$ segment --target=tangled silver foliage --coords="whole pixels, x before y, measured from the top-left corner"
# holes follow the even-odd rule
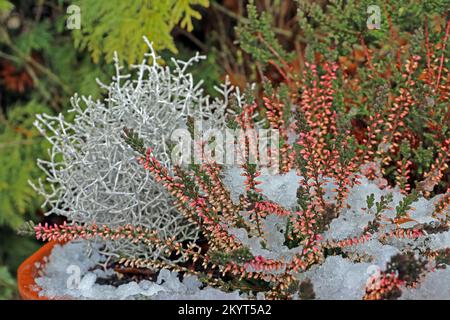
[[[191,226],[173,206],[169,195],[141,166],[136,159],[136,155],[123,141],[121,134],[124,127],[133,128],[146,143],[154,148],[153,153],[170,169],[170,152],[168,148],[171,133],[177,128],[185,128],[187,118],[201,119],[210,126],[219,129],[225,127],[226,108],[232,87],[227,83],[216,89],[224,98],[214,100],[204,94],[200,83],[195,84],[191,74],[187,72],[187,68],[204,57],[197,55],[185,62],[173,59],[174,69],[157,64],[158,58],[148,40],[144,38],[150,49],[141,64],[131,66],[138,71],[131,74],[121,74],[122,69],[116,54],[115,59],[116,74],[109,85],[98,84],[107,91],[107,97],[102,101],[93,101],[91,97],[80,97],[76,94],[71,100],[72,110],[75,115],[73,121],[66,121],[63,114],[55,116],[44,114],[38,116],[35,125],[51,144],[48,161],[39,159],[38,165],[46,175],[46,183],[40,180],[36,185],[31,183],[35,190],[46,198],[43,205],[52,208],[46,213],[66,216],[71,222],[104,225],[112,227],[127,224],[138,225],[159,231],[161,238],[174,237],[181,241],[196,238],[197,230]],[[118,251],[135,256],[140,255],[146,258],[158,258],[160,253],[125,241],[106,242],[107,251],[113,254]]]

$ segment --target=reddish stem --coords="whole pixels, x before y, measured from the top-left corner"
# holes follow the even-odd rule
[[[438,71],[438,75],[435,88],[436,90],[438,89],[442,73],[443,66],[446,47],[446,43],[450,32],[450,20],[447,21],[447,22],[445,34],[443,41],[442,49],[442,53],[440,59],[440,65]]]

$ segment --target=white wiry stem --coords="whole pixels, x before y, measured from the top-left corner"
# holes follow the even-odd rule
[[[223,128],[225,124],[225,108],[232,88],[223,87],[218,91],[225,95],[224,99],[212,99],[204,94],[199,84],[194,83],[192,75],[186,69],[203,57],[197,55],[186,62],[174,60],[174,69],[161,66],[157,63],[157,57],[150,43],[145,39],[151,50],[141,64],[132,66],[133,74],[121,74],[122,69],[116,57],[115,61],[116,73],[109,85],[99,84],[108,91],[103,101],[94,101],[90,98],[74,96],[71,101],[74,117],[72,121],[65,120],[63,115],[51,116],[46,114],[38,115],[35,125],[51,144],[49,152],[49,160],[38,160],[38,165],[46,176],[46,184],[39,180],[36,185],[31,183],[37,192],[45,197],[44,206],[50,206],[49,214],[53,213],[65,216],[71,221],[81,223],[93,223],[113,226],[131,224],[159,230],[162,237],[175,237],[179,240],[195,239],[197,232],[174,208],[169,195],[149,175],[136,160],[136,155],[124,142],[121,136],[123,127],[133,128],[145,141],[146,145],[154,147],[154,153],[163,164],[170,167],[170,157],[167,142],[175,129],[186,127],[187,117],[206,120],[213,128]],[[157,258],[159,254],[129,243],[106,243],[108,249],[112,252],[120,250],[134,256],[142,255],[148,258]]]

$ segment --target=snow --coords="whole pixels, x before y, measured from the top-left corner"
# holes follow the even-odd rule
[[[296,170],[291,170],[287,173],[283,175],[274,176],[269,174],[265,168],[261,172],[261,176],[256,179],[262,182],[258,187],[262,189],[262,193],[267,196],[268,199],[272,201],[280,204],[286,208],[291,209],[295,207],[297,199],[296,194],[299,180],[302,178],[297,175]]]
[[[201,288],[202,284],[195,276],[187,276],[181,282],[178,277],[178,273],[163,269],[159,274],[156,282],[145,280],[138,282],[132,281],[117,287],[110,285],[103,285],[96,283],[98,278],[105,278],[114,274],[113,270],[92,269],[105,261],[105,257],[101,255],[97,247],[91,248],[86,241],[78,241],[62,245],[56,245],[53,249],[45,266],[41,271],[41,275],[34,280],[41,289],[38,294],[49,298],[68,299],[112,299],[116,300],[131,299],[153,299],[157,300],[170,299],[195,299],[236,300],[241,298],[238,292],[226,293],[214,288]]]
[[[400,299],[405,300],[450,300],[450,268],[440,269],[429,274],[421,282],[417,288],[408,289],[404,290]]]
[[[295,170],[291,170],[287,173],[282,175],[271,175],[267,169],[263,168],[260,175],[256,180],[262,182],[258,186],[258,188],[262,189],[262,193],[270,200],[279,204],[289,209],[295,207],[296,203],[296,194],[298,183],[301,178],[297,174]],[[245,193],[245,178],[242,174],[244,169],[237,167],[231,167],[226,169],[223,181],[231,192],[231,197],[234,202],[238,202],[240,195]]]
[[[323,264],[306,272],[299,277],[300,279],[309,278],[312,282],[314,286],[314,290],[317,299],[335,300],[350,299],[360,299],[364,296],[366,283],[370,273],[369,274],[371,263],[353,263],[339,256],[332,256],[327,258]]]
[[[439,233],[428,236],[428,247],[432,250],[438,250],[448,248],[450,244],[450,231]]]
[[[178,273],[162,269],[155,282],[146,280],[124,284],[117,287],[97,283],[98,278],[105,278],[115,273],[111,270],[105,270],[94,267],[105,262],[105,257],[100,254],[98,247],[82,242],[74,242],[63,246],[56,246],[50,256],[41,276],[35,281],[42,289],[41,294],[50,297],[88,299],[239,299],[249,298],[246,294],[236,292],[226,293],[216,288],[204,287],[196,276],[187,276],[180,280]],[[366,242],[343,248],[348,257],[336,256],[329,256],[320,264],[314,266],[306,272],[295,275],[300,281],[311,279],[317,299],[360,299],[364,296],[366,283],[373,272],[385,270],[387,264],[394,255],[411,250],[419,253],[428,248],[434,250],[448,248],[450,243],[450,231],[427,235],[416,240],[391,238],[380,243],[376,236]],[[378,185],[376,181],[370,181],[364,177],[350,191],[345,204],[338,218],[334,219],[323,235],[323,241],[344,239],[359,236],[368,222],[374,219],[374,211],[367,209],[367,196],[374,194],[376,203],[384,196],[392,192],[393,200],[389,209],[382,213],[392,219],[395,215],[395,207],[405,196],[397,189]],[[263,228],[265,242],[263,246],[260,237],[250,236],[246,230],[241,228],[228,228],[229,232],[250,249],[252,255],[289,262],[294,255],[302,251],[303,247],[289,248],[284,245],[285,240],[284,236],[287,218],[270,215],[264,219]],[[285,175],[270,175],[262,169],[262,175],[258,178],[263,196],[291,210],[295,210],[296,191],[300,178],[293,169]],[[432,272],[426,275],[420,285],[414,289],[405,289],[401,299],[450,299],[450,271],[446,269]],[[432,216],[434,205],[440,196],[428,200],[422,197],[412,204],[413,210],[409,213],[414,220],[400,226],[405,228],[424,223],[439,223]],[[232,166],[225,171],[224,182],[231,192],[232,200],[237,202],[245,190],[243,182],[242,169]],[[70,275],[67,271],[70,266],[78,266],[80,280],[76,287],[69,286],[68,279]],[[334,198],[334,185],[331,179],[324,186],[327,202]],[[390,231],[387,222],[381,221],[385,224],[383,232]],[[282,268],[276,271],[266,271],[274,274],[283,272]],[[265,299],[260,292],[256,299]],[[249,264],[247,271],[254,271]]]
[[[328,257],[322,265],[315,266],[310,270],[303,274],[298,275],[299,279],[310,278],[313,284],[317,299],[361,299],[364,295],[366,282],[373,271],[385,270],[387,264],[394,255],[410,250],[428,248],[435,250],[449,247],[450,241],[450,232],[429,235],[421,239],[412,240],[408,239],[392,239],[386,243],[382,243],[374,238],[364,243],[344,248],[343,251],[353,258],[353,261],[337,256]],[[374,181],[370,181],[365,177],[361,177],[358,184],[351,189],[344,207],[341,211],[339,217],[332,221],[327,231],[323,234],[324,240],[341,240],[361,235],[362,230],[374,217],[373,211],[367,210],[367,196],[374,194],[375,202],[379,202],[381,197],[392,192],[393,199],[388,208],[382,214],[389,218],[395,218],[395,208],[404,197],[398,188],[391,188]],[[286,219],[269,215],[265,220],[265,237],[267,241],[266,247],[262,248],[260,240],[256,238],[250,238],[245,230],[233,228],[229,231],[243,243],[249,247],[253,255],[259,255],[269,259],[278,259],[283,258],[288,262],[296,252],[300,252],[301,248],[289,249],[283,245],[284,239],[282,233]],[[296,200],[296,191],[300,178],[293,169],[284,175],[270,175],[262,169],[261,174],[257,179],[262,182],[259,186],[264,197],[289,209],[295,210]],[[449,287],[450,281],[449,272],[440,270],[427,276],[421,290],[409,291],[404,297],[411,298],[443,297],[450,298]],[[400,226],[407,229],[418,224],[439,222],[432,216],[434,205],[439,198],[437,195],[435,198],[428,200],[422,197],[413,203],[410,215],[413,220]],[[238,201],[240,195],[245,192],[241,168],[233,167],[227,169],[224,178],[225,185],[231,190],[233,201]],[[334,198],[333,192],[334,184],[331,179],[325,179],[324,188],[327,202]],[[434,288],[440,276],[445,281],[436,288],[447,285],[446,288],[434,294]],[[386,222],[382,222],[385,226],[385,232],[391,228]]]
[[[301,252],[302,247],[298,247],[290,249],[283,244],[285,240],[284,235],[286,222],[286,218],[272,215],[265,218],[265,224],[263,229],[266,246],[264,249],[261,243],[261,239],[256,237],[249,237],[247,231],[242,228],[230,228],[229,232],[237,237],[244,245],[248,246],[253,256],[261,256],[267,259],[274,259],[279,260],[281,259],[287,262],[292,260],[293,256]],[[279,273],[283,272],[283,268],[277,271],[271,271],[274,273]],[[248,271],[254,271],[250,265],[247,268]]]
[[[230,192],[230,195],[233,202],[238,203],[240,195],[245,193],[245,177],[241,175],[244,171],[240,168],[236,167],[232,166],[234,167],[227,168],[223,177],[222,181],[227,188]]]

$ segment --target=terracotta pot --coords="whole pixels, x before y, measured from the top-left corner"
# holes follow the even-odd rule
[[[40,269],[45,265],[44,258],[49,256],[54,246],[59,243],[55,242],[49,242],[45,244],[37,251],[28,258],[19,266],[17,274],[17,279],[19,294],[23,300],[47,300],[49,299],[43,296],[39,296],[39,291],[40,289],[35,282],[35,279],[38,274],[39,269]],[[35,265],[39,262],[39,268]]]

